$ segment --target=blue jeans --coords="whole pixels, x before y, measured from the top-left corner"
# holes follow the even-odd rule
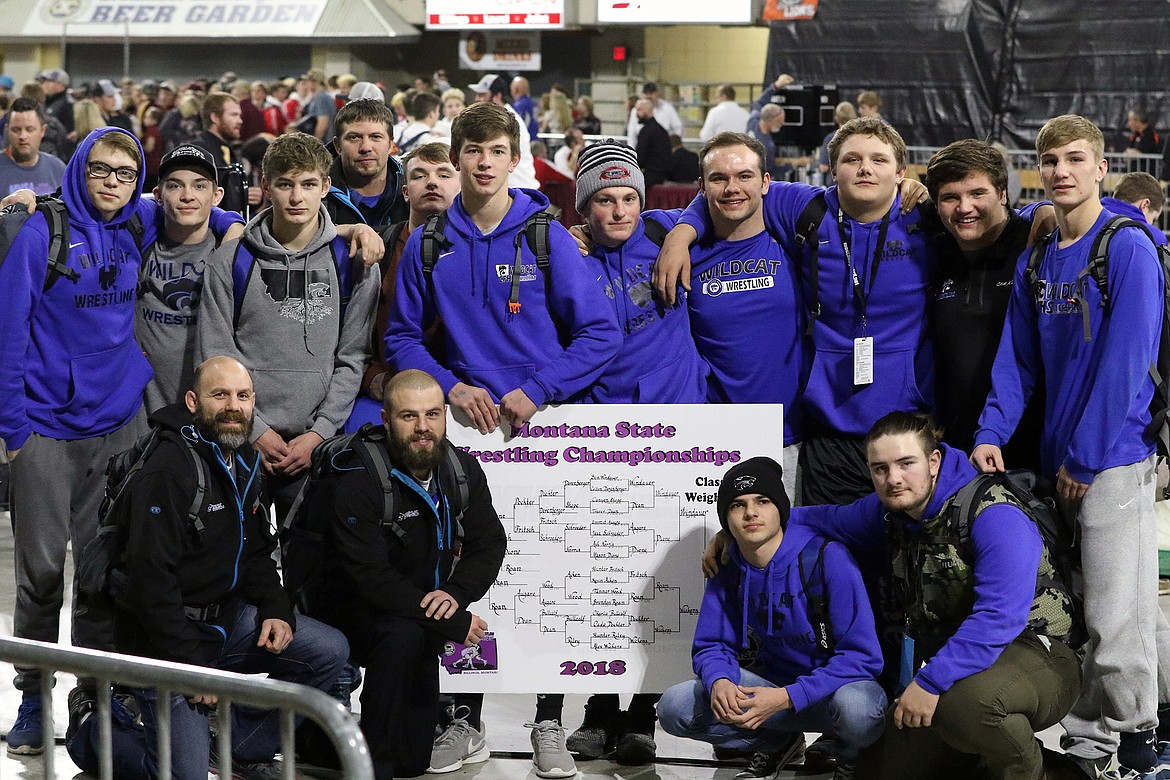
[[[833,739],[836,757],[846,763],[853,763],[861,749],[876,741],[882,732],[887,701],[885,693],[876,681],[859,681],[844,685],[827,698],[798,712],[790,708],[775,714],[757,729],[748,729],[718,722],[711,708],[709,695],[700,679],[671,686],[662,696],[658,704],[658,716],[661,727],[672,735],[704,741],[720,747],[752,751],[775,752],[787,745],[794,733],[821,732]],[[741,685],[747,687],[780,687],[747,670],[741,670]]]
[[[267,673],[272,679],[303,684],[327,692],[349,656],[348,643],[339,631],[299,614],[293,640],[279,656],[257,646],[260,626],[256,607],[242,603],[221,655],[211,664],[213,668],[247,674]],[[169,703],[171,716],[172,777],[176,780],[206,780],[209,763],[210,741],[207,706],[190,704],[185,694],[171,694]],[[115,723],[113,746],[114,775],[121,780],[150,780],[157,775],[157,693],[153,689],[134,692],[142,713],[142,729]],[[236,705],[231,710],[232,753],[236,760],[252,763],[271,760],[280,747],[279,712]],[[96,776],[98,764],[96,717],[89,717],[68,746],[71,757],[81,769]]]

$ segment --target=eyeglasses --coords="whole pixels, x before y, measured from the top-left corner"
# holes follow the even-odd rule
[[[107,179],[112,172],[118,181],[124,183],[132,183],[137,180],[139,173],[136,168],[128,167],[122,167],[114,168],[102,162],[88,162],[86,168],[87,174],[90,178],[97,179]]]

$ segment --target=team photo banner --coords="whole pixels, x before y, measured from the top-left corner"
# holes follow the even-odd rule
[[[501,428],[487,436],[451,418],[447,437],[481,463],[508,539],[507,553],[495,585],[470,610],[486,620],[491,636],[476,649],[451,643],[444,649],[442,681],[444,691],[536,693],[658,692],[691,676],[690,650],[705,583],[698,563],[707,540],[720,529],[715,509],[719,480],[734,464],[758,455],[782,459],[783,426],[781,405],[567,405],[541,409],[528,424],[513,431],[501,419]]]

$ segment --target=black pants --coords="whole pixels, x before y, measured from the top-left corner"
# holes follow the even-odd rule
[[[846,505],[873,492],[873,484],[868,470],[863,437],[822,431],[812,431],[806,437],[800,451],[799,461],[802,478],[802,505],[809,506],[828,504],[835,505]]]
[[[346,632],[352,648],[352,657],[366,669],[361,696],[361,727],[369,745],[377,780],[395,777],[414,777],[424,774],[429,765],[439,714],[439,677],[437,657],[443,645],[442,638],[413,621],[394,617],[382,617]]]

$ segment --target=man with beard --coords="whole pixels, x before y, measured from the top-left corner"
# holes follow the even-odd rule
[[[44,109],[33,100],[21,97],[13,102],[5,129],[8,147],[0,157],[0,195],[7,195],[22,188],[32,189],[37,195],[50,194],[60,187],[64,175],[65,163],[53,155],[39,151],[47,129]]]
[[[451,446],[445,438],[447,408],[439,382],[421,370],[406,370],[389,379],[384,392],[383,429],[366,425],[347,448],[334,455],[331,488],[320,576],[306,586],[304,599],[310,613],[342,630],[351,643],[353,661],[366,669],[361,697],[362,723],[378,779],[421,775],[429,765],[440,707],[437,656],[446,642],[478,644],[488,624],[466,608],[484,595],[497,576],[506,549],[506,536],[493,505],[483,471],[473,457]],[[364,467],[360,447],[367,447],[385,462],[388,485],[370,468]],[[383,490],[393,490],[393,503],[384,503]],[[383,517],[387,506],[393,506],[393,517]]]
[[[255,206],[261,203],[262,197],[261,187],[248,187],[245,204],[244,188],[238,173],[226,170],[241,162],[236,148],[241,139],[240,133],[243,122],[243,118],[240,104],[236,98],[226,92],[212,92],[204,101],[201,115],[204,130],[193,142],[208,150],[216,161],[217,168],[226,172],[220,176],[225,191],[221,208],[243,214],[247,206]]]
[[[115,601],[115,642],[118,652],[245,673],[267,673],[269,677],[329,690],[349,652],[344,638],[334,629],[294,613],[271,557],[276,544],[259,501],[262,476],[258,453],[249,444],[256,395],[248,369],[232,358],[217,355],[200,365],[183,403],[165,407],[150,417],[159,439],[127,487],[124,560],[118,567],[125,575],[125,587]],[[205,780],[209,766],[208,712],[217,697],[207,694],[185,695],[171,693],[170,712],[172,778]],[[278,777],[272,759],[279,746],[279,713],[236,707],[232,708],[233,777]],[[131,780],[154,778],[158,770],[157,691],[143,689],[134,693],[142,713],[142,730],[123,721],[114,728],[114,776]],[[97,705],[92,688],[78,686],[70,695],[70,755],[83,771],[98,774],[98,718],[89,717]],[[206,492],[195,525],[189,513],[201,469]]]

